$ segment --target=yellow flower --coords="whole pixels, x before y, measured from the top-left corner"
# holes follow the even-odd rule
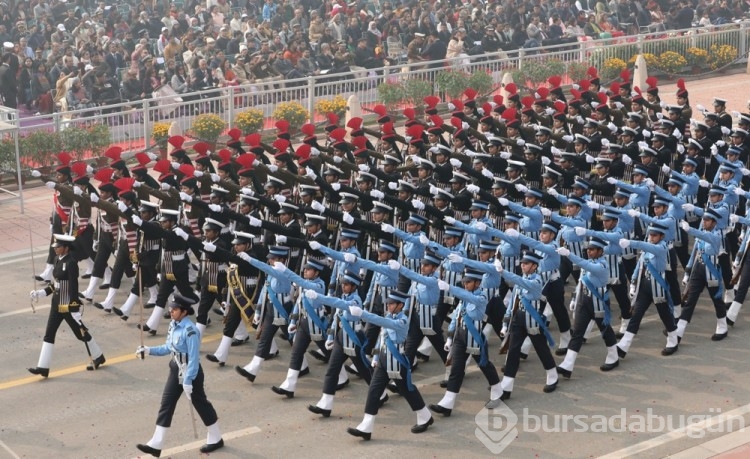
[[[161,145],[166,145],[169,135],[168,131],[170,127],[170,123],[162,122],[158,122],[153,125],[152,134],[152,138],[156,144]]]
[[[686,58],[689,64],[700,67],[705,66],[708,61],[709,56],[707,51],[701,48],[691,47],[686,50]]]
[[[264,117],[264,113],[261,109],[251,108],[238,114],[235,118],[234,123],[235,126],[242,131],[243,135],[248,135],[260,131],[263,127],[265,119]]]
[[[200,139],[208,141],[216,141],[221,133],[226,129],[226,124],[222,118],[214,114],[203,114],[196,117],[194,120],[190,130],[194,136]]]
[[[298,102],[294,101],[284,102],[277,104],[272,117],[277,120],[286,120],[289,124],[291,130],[297,130],[307,121],[309,114],[307,110]]]
[[[316,106],[316,110],[319,114],[324,116],[328,113],[334,113],[340,117],[341,117],[345,114],[347,107],[347,103],[343,96],[337,95],[334,99],[330,100],[325,99],[317,102]]]
[[[711,46],[709,54],[709,64],[712,70],[716,70],[731,64],[737,57],[738,53],[735,47],[728,45],[721,45],[715,44]]]
[[[601,77],[607,80],[616,78],[627,66],[627,63],[621,59],[617,58],[609,58],[604,61],[603,66],[601,70]]]
[[[679,71],[683,67],[687,64],[687,60],[683,56],[676,52],[672,51],[666,51],[659,56],[659,60],[657,64],[657,68],[669,75],[673,75]]]

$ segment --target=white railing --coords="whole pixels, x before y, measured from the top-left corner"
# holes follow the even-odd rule
[[[566,73],[571,62],[583,62],[601,69],[604,61],[611,57],[619,57],[626,61],[632,55],[646,53],[658,55],[667,50],[682,52],[692,46],[706,48],[715,43],[728,44],[738,49],[739,62],[745,62],[750,45],[750,21],[716,27],[654,33],[608,39],[585,41],[534,49],[525,49],[415,64],[404,64],[369,70],[353,66],[351,73],[330,74],[294,80],[280,80],[212,90],[210,99],[207,93],[192,93],[193,100],[178,100],[173,97],[159,97],[141,101],[127,102],[91,109],[58,112],[45,116],[26,117],[20,120],[9,110],[3,110],[0,114],[7,123],[16,123],[22,135],[33,130],[62,130],[70,126],[97,123],[108,123],[112,141],[128,148],[143,148],[146,139],[150,139],[153,125],[157,121],[174,121],[187,131],[195,114],[209,112],[219,114],[231,128],[237,112],[251,107],[258,108],[270,119],[276,104],[281,101],[298,101],[309,111],[311,119],[315,119],[315,105],[318,100],[330,99],[337,95],[348,96],[357,95],[360,102],[366,107],[378,102],[377,85],[384,81],[400,81],[418,79],[434,82],[439,72],[449,68],[469,72],[486,72],[492,76],[494,90],[499,88],[505,72],[521,69],[533,60],[547,62],[554,60],[564,65]],[[440,94],[435,84],[433,93]]]

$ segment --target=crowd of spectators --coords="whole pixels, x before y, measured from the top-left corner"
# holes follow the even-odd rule
[[[4,49],[0,71],[0,92],[4,105],[49,114],[58,106],[69,111],[149,98],[165,86],[186,100],[213,95],[225,87],[252,84],[273,87],[275,81],[317,75],[348,76],[352,66],[377,69],[393,58],[388,47],[400,47],[410,63],[574,41],[583,36],[597,38],[611,34],[636,33],[643,30],[677,29],[723,24],[746,16],[749,2],[734,0],[494,0],[445,1],[441,0],[352,0],[207,0],[163,1],[30,0],[0,3],[0,40]]]

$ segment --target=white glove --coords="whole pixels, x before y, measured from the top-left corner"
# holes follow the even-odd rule
[[[420,244],[421,244],[424,246],[428,246],[430,243],[430,241],[428,237],[424,234],[420,234],[419,239]]]
[[[157,160],[159,156],[152,152],[146,152],[147,156],[153,161]]]
[[[185,394],[188,400],[191,400],[193,390],[193,386],[188,384],[183,384],[182,387]]]
[[[711,154],[715,156],[716,155],[718,154],[718,147],[716,145],[712,145],[710,148],[710,150]]]
[[[732,111],[731,113],[734,119],[735,118],[739,118],[741,114],[739,111]]]
[[[736,188],[734,188],[733,191],[737,196],[743,196],[745,193],[746,192],[742,189],[738,187]]]
[[[663,120],[664,115],[661,113],[657,113],[656,115],[657,119],[661,120],[662,118]]]
[[[278,203],[281,204],[281,203],[285,203],[287,199],[286,197],[280,194],[276,194],[273,199]]]
[[[556,147],[551,147],[551,149],[550,150],[553,155],[558,156],[562,153],[560,149]]]
[[[31,300],[35,301],[39,299],[39,298],[43,298],[47,296],[46,290],[42,289],[38,289],[40,290],[33,290],[30,292],[30,296]]]
[[[639,141],[638,144],[639,148],[642,149],[647,148],[649,146],[647,142],[643,141]]]
[[[160,187],[162,191],[163,190],[166,191],[172,188],[172,186],[167,183],[162,183]]]
[[[293,322],[292,321],[289,325],[287,330],[289,335],[296,333],[297,328],[297,324]]]
[[[552,188],[551,188],[547,190],[547,192],[548,194],[553,197],[557,197],[559,194],[559,193],[556,189]]]
[[[738,269],[740,266],[740,262],[736,260],[732,263],[733,269]]]
[[[269,165],[267,166],[268,170],[272,173],[274,173],[278,170],[278,166],[274,165]]]
[[[381,230],[384,232],[389,233],[393,233],[395,232],[395,228],[391,225],[386,223],[382,223],[381,226]]]
[[[250,226],[256,227],[260,227],[262,223],[263,222],[259,219],[252,216],[248,216],[248,221]]]
[[[504,232],[508,237],[515,238],[519,237],[519,231],[513,228],[509,228],[504,231]]]
[[[633,161],[629,156],[625,155],[622,158],[622,162],[626,165],[630,165]]]
[[[351,225],[354,223],[354,217],[350,216],[352,215],[347,212],[344,212],[342,216],[342,219],[346,224]]]
[[[628,239],[623,239],[625,238],[621,239],[620,239],[618,243],[621,248],[625,249],[629,247],[631,241]]]
[[[449,290],[450,286],[448,283],[442,280],[438,279],[438,286],[439,290],[444,291],[445,291]]]
[[[687,273],[685,273],[682,279],[682,284],[686,286],[689,280],[689,274]]]
[[[575,119],[578,124],[585,124],[585,120],[581,115],[577,115]]]
[[[95,193],[91,192],[89,196],[92,203],[97,203],[99,200],[99,196]]]
[[[624,106],[625,105],[620,102],[614,102],[615,107],[618,109],[618,110],[623,108]]]
[[[315,157],[320,155],[320,150],[314,147],[312,147],[310,152],[310,156],[311,156]]]
[[[179,162],[173,162],[175,161],[171,162],[171,167],[174,169],[179,169],[181,165]]]
[[[121,201],[117,201],[117,206],[120,211],[124,213],[127,209],[127,205]]]
[[[502,274],[503,270],[504,270],[502,261],[498,259],[495,259],[495,261],[493,263],[494,266],[496,271],[501,274]]]
[[[550,160],[548,157],[544,156],[541,159],[541,161],[545,166],[549,165],[551,161]]]
[[[32,170],[31,173],[32,177],[38,178],[41,177],[42,173],[37,170]]]
[[[574,140],[574,136],[570,135],[563,135],[562,138],[565,142],[572,142]]]
[[[398,188],[398,183],[396,182],[389,182],[388,184],[388,188],[393,191],[397,190]]]
[[[192,196],[191,196],[184,192],[180,192],[179,194],[180,198],[181,201],[190,202],[192,202],[193,199]]]
[[[355,254],[351,253],[344,253],[343,257],[346,263],[352,263],[356,262],[356,260],[357,258]]]
[[[561,256],[568,257],[566,256],[570,255],[570,250],[564,247],[561,247],[555,250]]]
[[[413,199],[412,201],[411,199],[411,203],[414,208],[418,210],[424,210],[425,206],[423,202],[417,199]]]
[[[57,182],[51,181],[47,181],[45,184],[48,188],[53,189],[55,189],[56,183]]]
[[[76,186],[74,187],[73,188],[73,193],[77,196],[82,196],[84,191]]]
[[[462,129],[464,130],[468,130],[470,126],[469,125],[467,122],[462,122]]]
[[[392,270],[399,270],[401,266],[399,262],[395,260],[389,260],[388,263],[388,267]]]
[[[592,108],[596,108],[601,104],[598,102],[591,102],[590,105]]]
[[[444,216],[444,221],[449,225],[455,225],[456,221],[456,219],[452,217],[448,216],[446,216],[445,218]]]
[[[214,183],[218,183],[219,182],[221,178],[218,174],[214,173],[211,173],[210,178],[211,176],[211,179]]]
[[[320,213],[324,212],[325,210],[325,206],[321,203],[317,201],[313,201],[310,205],[311,208]]]
[[[308,167],[307,169],[306,167],[306,176],[311,179],[314,180],[318,177],[317,176],[313,170],[313,169]]]
[[[481,171],[481,174],[486,178],[493,179],[494,177],[493,173],[489,170],[487,168],[483,168]]]
[[[197,170],[196,169],[193,173],[194,176],[198,178],[203,176],[205,174],[201,171]],[[135,184],[134,185],[135,187]]]
[[[576,235],[581,236],[585,236],[587,230],[583,227],[575,227],[574,231]]]
[[[251,259],[250,255],[245,252],[241,252],[237,254],[238,257],[244,261],[249,263],[251,260]]]
[[[750,169],[744,167],[740,169],[740,170],[743,176],[745,176],[750,175]]]
[[[654,181],[650,178],[646,178],[644,181],[644,182],[648,187],[653,189],[654,185],[655,185]]]
[[[471,193],[477,193],[481,190],[480,189],[477,185],[473,184],[470,184],[466,186],[467,191],[468,191]]]
[[[686,203],[681,206],[683,210],[687,211],[688,212],[693,212],[695,209],[695,205],[688,203]]]
[[[729,217],[730,222],[734,224],[736,224],[739,220],[739,216],[738,216],[735,214],[730,214]]]
[[[217,213],[221,213],[223,210],[222,206],[217,204],[209,204],[208,207],[211,211]]]
[[[517,139],[516,144],[516,145],[520,146],[524,146],[526,144],[525,140],[521,139]]]
[[[588,154],[585,155],[586,162],[590,164],[595,162],[595,158],[592,156]]]
[[[319,295],[316,291],[309,289],[305,291],[305,297],[311,300],[313,300],[317,299]]]
[[[503,159],[507,159],[506,160],[511,158],[512,156],[513,155],[509,152],[506,151],[502,152],[498,155]]]
[[[678,144],[677,147],[677,152],[681,154],[683,154],[685,152],[685,148],[684,145],[680,144]]]
[[[477,156],[477,153],[473,151],[469,150],[465,150],[464,153],[466,156],[472,158]]]
[[[146,346],[139,346],[136,350],[135,354],[138,358],[143,359],[144,359],[146,355],[150,355],[150,348]]]
[[[719,140],[715,142],[715,145],[719,147],[723,147],[727,145],[726,144],[723,140]]]
[[[452,345],[453,340],[452,338],[448,338],[445,343],[444,348],[444,349],[446,352],[450,352]]]
[[[363,309],[360,307],[355,305],[351,305],[350,307],[349,305],[349,314],[355,317],[361,317],[363,313]]]
[[[316,241],[310,241],[308,244],[313,251],[317,251],[322,247],[320,243]]]
[[[545,111],[546,114],[551,116],[552,115],[556,112],[555,111],[553,108],[546,108]]]
[[[617,127],[614,123],[610,122],[607,126],[612,133],[618,132],[617,131]]]
[[[643,137],[646,138],[650,138],[652,134],[651,131],[644,129],[643,128],[642,133]]]
[[[722,126],[721,128],[721,132],[725,135],[729,135],[731,132],[731,130],[725,126]]]
[[[487,229],[487,224],[483,222],[476,222],[475,227],[477,230],[482,231],[486,231]]]
[[[364,164],[359,164],[358,167],[359,171],[364,172],[369,172],[370,168],[368,165]]]
[[[505,323],[503,323],[501,330],[501,337],[503,337],[504,338],[508,331],[508,325]]]
[[[605,180],[610,184],[614,185],[616,184],[618,180],[616,178],[612,177],[609,177]]]
[[[462,163],[461,162],[459,159],[455,158],[451,158],[449,161],[452,166],[455,167],[460,167]]]
[[[687,232],[690,228],[690,225],[685,221],[681,221],[679,225],[681,229]]]
[[[334,341],[331,339],[325,341],[325,348],[328,350],[332,350],[334,346]]]
[[[176,235],[186,241],[187,241],[188,237],[188,235],[183,229],[179,227],[175,227],[173,231],[175,234]]]
[[[282,245],[286,243],[287,241],[287,237],[284,235],[277,235],[276,234],[275,239],[277,245]]]
[[[701,112],[705,112],[706,110],[706,109],[702,104],[698,104],[697,106],[696,104],[696,109]]]
[[[629,295],[631,299],[634,299],[636,295],[636,285],[634,284],[632,284],[629,289]]]
[[[432,195],[437,195],[439,189],[433,185],[430,185],[429,188],[429,193]]]
[[[596,210],[600,208],[601,207],[600,204],[594,201],[586,201],[586,203],[587,207],[592,208],[590,209]]]
[[[540,211],[544,217],[549,217],[552,213],[552,211],[550,209],[546,208],[541,208]]]
[[[287,270],[287,267],[283,264],[285,263],[279,262],[278,261],[273,263],[273,269],[278,272],[283,272]]]
[[[211,242],[205,241],[203,243],[203,250],[206,252],[212,253],[216,251],[217,246]]]
[[[137,216],[133,215],[131,218],[132,223],[135,225],[140,227],[141,226],[143,222],[141,218]]]
[[[641,215],[640,211],[639,211],[635,209],[630,209],[626,212],[632,217],[637,218]]]
[[[370,192],[370,196],[377,199],[382,199],[384,198],[384,194],[382,191],[376,190],[371,190]]]
[[[498,198],[498,201],[500,205],[504,206],[508,206],[509,202],[510,201],[506,198]]]
[[[522,184],[516,184],[515,186],[516,190],[522,193],[526,193],[528,191],[528,187]]]
[[[661,169],[664,174],[669,174],[671,171],[670,167],[666,164],[662,166]]]
[[[456,253],[451,253],[448,255],[448,259],[453,263],[462,263],[463,261],[463,257]]]
[[[341,184],[339,183],[333,183],[332,182],[331,187],[334,191],[339,191],[341,187]]]

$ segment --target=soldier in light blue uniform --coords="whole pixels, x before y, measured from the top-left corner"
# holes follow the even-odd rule
[[[558,194],[556,190],[548,190],[548,194],[554,196],[561,204],[566,205],[571,196],[575,196],[580,199],[583,203],[581,206],[580,217],[589,224],[593,216],[593,210],[584,204],[590,200],[590,196],[588,193],[591,185],[585,180],[577,176],[572,186],[573,191],[570,197]],[[551,194],[550,191],[554,191]]]
[[[687,213],[681,206],[688,202],[685,198],[681,191],[685,183],[679,176],[671,176],[666,184],[669,192],[658,186],[654,186],[654,191],[658,197],[669,202],[667,213],[674,217],[676,221],[688,220]],[[689,259],[688,240],[685,232],[678,227],[675,234],[677,239],[674,242],[675,251],[680,264],[685,268]]]
[[[714,148],[711,149],[711,153],[720,165],[719,169],[712,181],[712,184],[718,184],[724,186],[728,185],[721,183],[727,180],[721,175],[721,166],[726,166],[731,170],[739,172],[746,167],[739,158],[743,151],[739,148],[733,146],[726,150],[726,157],[725,157],[718,153],[718,149]],[[739,186],[742,178],[742,174],[735,173],[729,180],[737,186]]]
[[[341,388],[338,381],[342,368],[347,357],[351,358],[359,373],[369,385],[371,377],[370,364],[366,357],[365,351],[366,341],[359,318],[349,314],[349,306],[362,307],[362,302],[357,290],[361,282],[358,273],[348,272],[340,281],[340,286],[342,293],[340,298],[321,295],[314,290],[306,290],[304,295],[311,303],[314,308],[324,305],[336,308],[325,345],[331,353],[323,385],[322,398],[314,405],[309,405],[307,410],[325,417],[330,417],[336,391]]]
[[[731,257],[730,259],[732,236],[733,232],[729,230],[730,226],[729,216],[731,213],[725,200],[725,196],[727,192],[726,188],[719,185],[712,185],[708,193],[708,200],[706,207],[714,210],[721,216],[715,228],[722,233],[722,250],[719,256],[719,265],[721,269],[725,288],[731,289]],[[702,217],[704,211],[691,204],[684,204],[683,209],[687,211],[693,211],[697,216]]]
[[[366,322],[375,324],[382,329],[378,344],[379,353],[375,358],[376,364],[366,400],[364,417],[361,423],[355,428],[348,428],[347,432],[351,435],[367,440],[371,439],[375,419],[382,404],[381,397],[390,378],[394,381],[400,394],[405,398],[410,407],[417,417],[417,423],[411,428],[411,432],[416,434],[425,432],[434,421],[418,390],[412,383],[411,379],[410,362],[404,354],[404,344],[407,337],[409,327],[408,318],[403,309],[405,304],[408,300],[408,295],[392,289],[386,300],[387,310],[385,317],[368,312],[357,306],[349,305],[348,313]]]
[[[621,239],[618,244],[623,248],[633,247],[641,252],[635,273],[631,279],[630,294],[633,304],[633,314],[624,335],[617,344],[618,357],[624,358],[629,350],[633,340],[639,329],[641,321],[646,311],[653,301],[656,306],[659,316],[668,334],[666,347],[660,352],[666,356],[674,354],[678,348],[677,329],[673,313],[673,305],[668,286],[664,277],[668,262],[668,249],[664,238],[669,229],[659,223],[652,223],[647,230],[648,241],[632,241],[628,239]]]
[[[466,362],[470,355],[479,365],[480,369],[490,385],[490,400],[487,408],[497,407],[496,403],[502,394],[500,386],[500,380],[495,367],[489,359],[486,339],[481,331],[481,324],[484,317],[487,304],[487,298],[481,286],[483,276],[482,272],[467,269],[463,276],[462,281],[464,288],[453,286],[442,280],[438,282],[440,290],[447,292],[459,300],[448,329],[448,337],[445,347],[446,351],[452,354],[452,364],[446,392],[442,399],[438,403],[428,406],[432,411],[446,416],[450,416],[465,375]]]
[[[620,213],[620,217],[618,220],[618,225],[622,230],[626,238],[631,239],[641,239],[642,235],[640,231],[640,224],[636,225],[635,218],[629,215],[628,211],[633,209],[629,202],[630,194],[621,189],[617,189],[614,194],[612,203],[616,205],[612,208]],[[622,263],[628,278],[631,277],[635,269],[637,259],[635,251],[631,248],[623,249]],[[602,207],[606,210],[607,206]]]
[[[572,229],[578,227],[588,228],[589,220],[584,219],[583,210],[586,209],[590,212],[592,212],[591,208],[587,206],[585,200],[573,194],[566,198],[564,203],[567,216],[564,217],[548,209],[542,209],[543,214],[554,222],[569,229],[567,232],[563,230],[558,233],[558,243],[562,246],[564,240],[571,252],[579,256],[583,256],[583,238],[576,236]],[[574,265],[566,258],[561,259],[560,273],[563,283],[567,282],[568,277],[572,274],[574,279],[578,280],[580,271],[580,267]]]
[[[292,299],[292,285],[288,277],[281,274],[278,269],[251,257],[246,252],[237,254],[242,260],[266,274],[266,282],[259,296],[260,307],[256,309],[253,319],[254,324],[259,325],[260,331],[260,338],[257,345],[255,354],[250,363],[243,367],[235,366],[235,371],[253,383],[264,360],[269,358],[272,340],[279,327],[288,325],[288,318],[293,306]],[[274,264],[278,262],[283,263],[288,260],[289,248],[280,246],[271,246],[267,256],[268,262]]]
[[[328,327],[324,309],[320,307],[314,308],[311,303],[307,301],[300,291],[291,314],[288,329],[289,336],[294,336],[289,367],[286,378],[280,386],[272,386],[272,390],[277,394],[284,395],[289,398],[293,398],[299,376],[309,373],[309,369],[304,361],[305,352],[313,339],[324,349],[324,337]],[[323,261],[309,258],[303,268],[304,278],[289,270],[281,263],[277,262],[274,267],[279,269],[280,273],[301,289],[306,290],[313,290],[320,294],[325,293],[325,282],[319,277],[325,268]]]
[[[499,198],[498,201],[501,206],[507,206],[510,210],[523,216],[520,221],[520,230],[527,236],[533,239],[538,239],[538,233],[542,225],[544,218],[539,204],[544,195],[542,191],[534,188],[527,188],[521,184],[521,191],[524,191],[524,207],[505,198]]]
[[[172,321],[169,326],[165,345],[151,347],[139,346],[135,355],[142,359],[147,355],[163,356],[172,355],[169,364],[170,372],[163,393],[154,434],[147,443],[137,445],[138,450],[156,457],[160,456],[166,431],[170,427],[177,403],[183,391],[208,429],[207,442],[200,449],[200,453],[209,453],[224,446],[224,442],[217,422],[218,418],[215,410],[206,395],[204,388],[204,375],[200,362],[200,334],[192,321],[186,317],[195,313],[192,307],[193,299],[175,295],[174,302],[170,306],[169,310]]]
[[[607,354],[604,364],[600,366],[600,371],[610,371],[619,365],[619,359],[616,346],[617,340],[611,326],[611,318],[608,285],[610,278],[610,272],[607,260],[603,255],[607,242],[593,236],[588,242],[587,249],[588,259],[584,259],[573,254],[566,248],[562,247],[557,249],[558,254],[570,258],[572,262],[580,266],[583,272],[579,280],[579,290],[574,307],[574,323],[571,340],[564,360],[557,368],[557,372],[567,378],[571,376],[579,352],[583,343],[584,333],[592,319],[598,327],[607,349]]]
[[[748,262],[747,251],[750,240],[750,234],[748,234],[748,227],[750,227],[750,219],[732,214],[729,216],[731,223],[740,224],[744,226],[744,236],[740,247],[732,265],[734,277],[738,279],[735,285],[734,294],[732,301],[728,308],[726,320],[728,324],[733,326],[738,317],[739,313],[747,295],[748,289],[750,289],[750,263]],[[742,192],[746,198],[750,197],[750,193],[744,192],[741,188],[736,188],[735,192]]]
[[[476,225],[480,223],[487,227],[491,227],[495,224],[487,216],[489,208],[489,203],[485,201],[475,199],[472,201],[470,209],[471,220],[469,221],[468,226],[476,227]],[[479,249],[479,244],[483,241],[487,241],[491,238],[480,233],[470,233],[467,231],[465,236],[465,240],[467,247],[467,251],[471,254],[476,254]]]
[[[356,260],[361,256],[356,244],[361,234],[358,230],[347,228],[342,228],[339,237],[340,251],[336,251],[315,241],[310,242],[312,250],[321,252],[326,256],[334,260],[330,281],[328,287],[328,296],[336,294],[336,287],[338,280],[342,278],[346,271],[359,272],[361,268],[360,264]],[[312,248],[313,244],[316,248]]]
[[[682,338],[688,323],[690,322],[696,305],[701,293],[707,288],[713,303],[717,319],[716,331],[710,338],[714,341],[720,341],[727,337],[728,333],[726,314],[726,304],[722,298],[723,284],[718,259],[721,249],[721,232],[715,229],[720,215],[712,209],[707,209],[703,215],[702,229],[698,230],[690,227],[687,222],[681,222],[681,227],[696,239],[693,250],[687,269],[690,273],[687,288],[687,294],[685,303],[677,325],[678,341]]]
[[[649,186],[654,181],[649,181],[649,172],[648,168],[642,165],[636,165],[633,170],[632,175],[632,185],[609,177],[608,182],[617,186],[621,189],[631,194],[629,203],[632,208],[637,210],[642,214],[647,214],[651,193]],[[642,234],[646,226],[646,222],[639,221],[640,228]]]
[[[541,300],[543,285],[543,279],[536,272],[542,256],[530,251],[525,253],[521,260],[522,276],[504,270],[501,263],[496,263],[496,268],[503,277],[514,285],[511,301],[509,308],[512,312],[510,327],[510,341],[503,379],[499,385],[502,392],[498,400],[506,400],[510,398],[513,388],[520,361],[522,344],[527,337],[530,339],[546,372],[546,383],[543,389],[545,393],[553,392],[557,387],[558,377],[550,347],[554,342],[546,327],[546,321],[541,311]]]
[[[413,212],[406,221],[406,227],[407,231],[400,230],[389,224],[384,223],[380,226],[383,232],[392,234],[403,241],[402,246],[402,264],[415,272],[418,269],[425,252],[425,247],[429,242],[425,232],[421,230],[427,226],[427,219]]]

